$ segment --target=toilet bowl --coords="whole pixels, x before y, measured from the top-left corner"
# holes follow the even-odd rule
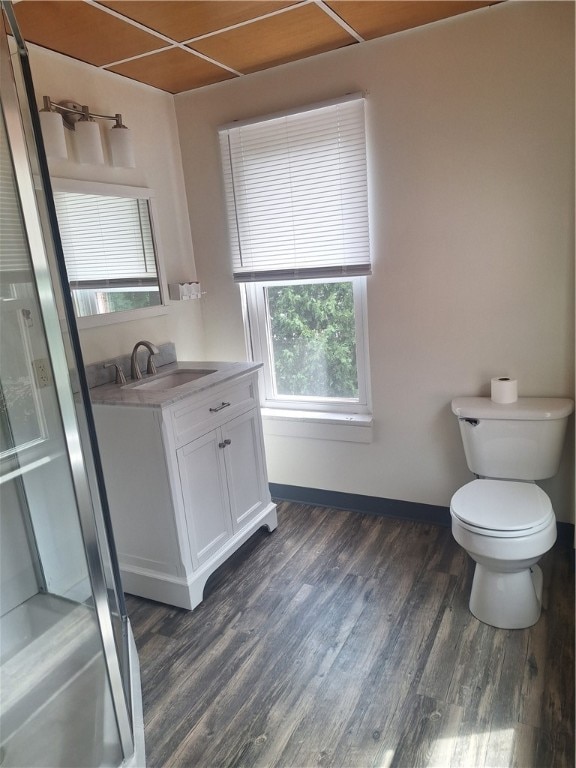
[[[537,622],[541,612],[542,574],[536,563],[553,545],[556,539],[556,522],[550,500],[544,491],[533,483],[508,480],[479,479],[466,484],[455,493],[451,501],[452,532],[455,539],[468,553],[476,563],[470,601],[470,611],[481,621],[497,628],[515,629],[528,627]]]
[[[574,401],[568,398],[520,397],[516,402],[501,404],[484,397],[460,397],[452,401],[452,412],[457,416],[467,465],[477,478],[456,491],[451,501],[452,532],[455,539],[476,562],[469,609],[481,621],[499,628],[518,629],[532,626],[540,617],[542,592],[542,573],[536,562],[553,546],[556,539],[556,522],[550,499],[534,482],[551,477],[558,471],[568,420],[574,408]]]

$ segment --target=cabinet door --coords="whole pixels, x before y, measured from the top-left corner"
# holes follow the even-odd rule
[[[177,451],[179,471],[181,482],[189,541],[193,559],[199,566],[220,549],[232,534],[225,473],[224,452],[221,446],[220,431],[215,430],[193,441]]]
[[[235,533],[244,526],[258,513],[266,496],[266,491],[263,467],[264,457],[261,440],[260,427],[255,410],[251,410],[225,424],[222,428],[223,437],[226,444],[224,455],[226,463],[229,493],[233,528]]]

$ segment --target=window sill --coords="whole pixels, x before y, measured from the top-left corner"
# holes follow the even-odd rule
[[[353,414],[294,410],[270,408],[261,408],[265,435],[296,437],[364,443],[372,443],[373,416],[368,414]]]

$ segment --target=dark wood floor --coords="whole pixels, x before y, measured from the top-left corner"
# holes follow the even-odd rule
[[[542,618],[532,629],[509,631],[490,628],[471,617],[467,605],[474,566],[446,528],[283,502],[279,507],[279,527],[272,535],[260,531],[209,582],[204,602],[193,613],[129,596],[128,608],[140,656],[144,703],[147,761],[151,768],[185,767],[380,768],[428,766],[505,766],[558,768],[574,766],[574,585],[571,549],[558,545],[543,558],[544,602]]]

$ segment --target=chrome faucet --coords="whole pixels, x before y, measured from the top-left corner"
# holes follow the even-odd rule
[[[152,355],[159,354],[159,349],[149,341],[141,340],[136,343],[133,349],[131,357],[131,379],[138,380],[142,378],[142,374],[139,367],[137,357],[137,352],[140,346],[146,347],[149,353],[147,364],[147,374],[153,374],[157,373],[156,365],[152,359]]]

